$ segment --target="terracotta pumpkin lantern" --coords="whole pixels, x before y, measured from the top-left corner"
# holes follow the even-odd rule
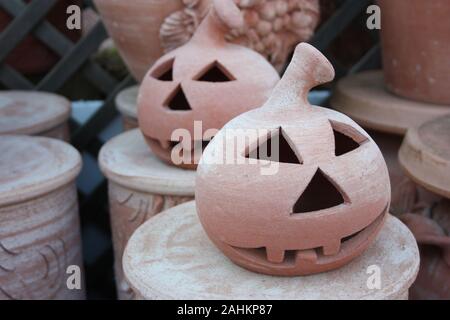
[[[154,154],[166,162],[190,169],[196,168],[200,155],[194,151],[206,144],[212,137],[210,129],[220,129],[226,122],[244,112],[258,107],[268,99],[273,88],[279,80],[279,76],[275,69],[259,54],[247,48],[226,42],[224,37],[228,29],[242,26],[243,20],[241,13],[232,0],[215,0],[209,14],[203,21],[191,41],[185,45],[167,54],[157,61],[143,80],[138,97],[138,115],[139,125]],[[191,139],[172,138],[172,133],[181,128],[190,132]],[[201,121],[201,137],[194,137],[194,125],[195,121]],[[180,156],[181,161],[173,162],[172,149]]]
[[[311,274],[334,269],[344,265],[359,255],[372,243],[382,226],[390,205],[390,184],[386,164],[378,147],[369,135],[350,118],[333,110],[310,105],[306,97],[311,88],[330,81],[334,78],[334,70],[330,62],[312,46],[302,42],[297,48],[291,64],[269,100],[260,108],[248,112],[232,120],[220,131],[206,149],[198,167],[196,186],[196,199],[199,218],[209,237],[224,254],[237,264],[253,271],[272,275],[291,276]],[[247,132],[246,144],[234,144],[242,132]],[[277,169],[264,172],[270,166]]]

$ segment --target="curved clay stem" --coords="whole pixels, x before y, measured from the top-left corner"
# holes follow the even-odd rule
[[[242,28],[244,25],[244,20],[240,10],[233,0],[214,0],[209,12],[193,36],[193,41],[212,41],[218,43],[226,43],[224,38],[230,29]]]
[[[308,99],[308,94],[311,89],[319,85],[327,83],[333,80],[335,76],[335,72],[332,65],[322,53],[312,46],[306,43],[301,43],[296,48],[293,58],[284,75],[274,90],[270,99],[266,102],[265,106],[274,108],[276,107],[297,106],[310,106]]]

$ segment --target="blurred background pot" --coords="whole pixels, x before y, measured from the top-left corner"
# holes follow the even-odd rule
[[[447,86],[450,81],[450,43],[449,39],[450,25],[450,0],[430,0],[426,1],[420,0],[378,0],[382,13],[382,38],[384,70],[386,84],[389,90],[398,95],[414,100],[440,104],[450,104],[450,91]]]

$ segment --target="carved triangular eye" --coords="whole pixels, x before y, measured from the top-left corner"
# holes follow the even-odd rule
[[[358,130],[354,128],[349,125],[331,120],[330,119],[330,123],[333,129],[335,144],[335,155],[340,156],[348,153],[360,147],[360,145],[369,140],[368,138],[360,133]]]
[[[169,109],[179,111],[187,111],[192,110],[183,90],[182,86],[181,85],[176,88],[176,89],[174,94],[170,96],[168,103],[166,104]]]
[[[173,71],[174,59],[173,59],[164,63],[155,70],[153,71],[152,76],[153,77],[161,81],[173,81]]]
[[[331,208],[346,203],[343,194],[338,189],[334,182],[322,172],[323,171],[319,168],[305,190],[294,205],[293,210],[293,214],[312,212]]]
[[[251,158],[259,160],[266,160],[283,163],[298,164],[303,164],[303,162],[299,156],[298,157],[296,153],[286,138],[284,131],[280,127],[279,130],[276,134],[272,134],[267,140],[259,144],[256,148],[247,153],[246,158]]]
[[[208,66],[206,70],[201,72],[200,77],[199,75],[196,79],[197,81],[210,82],[225,82],[234,81],[235,79],[231,73],[221,64],[217,61],[215,61],[212,65]]]

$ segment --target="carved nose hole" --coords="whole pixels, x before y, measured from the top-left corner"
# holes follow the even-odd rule
[[[293,214],[297,214],[318,211],[338,206],[345,203],[344,195],[339,191],[334,182],[322,172],[323,171],[319,168],[305,190],[294,205],[293,210]]]
[[[172,95],[170,96],[166,105],[169,109],[177,111],[187,111],[192,110],[181,85],[176,88],[176,89]]]

